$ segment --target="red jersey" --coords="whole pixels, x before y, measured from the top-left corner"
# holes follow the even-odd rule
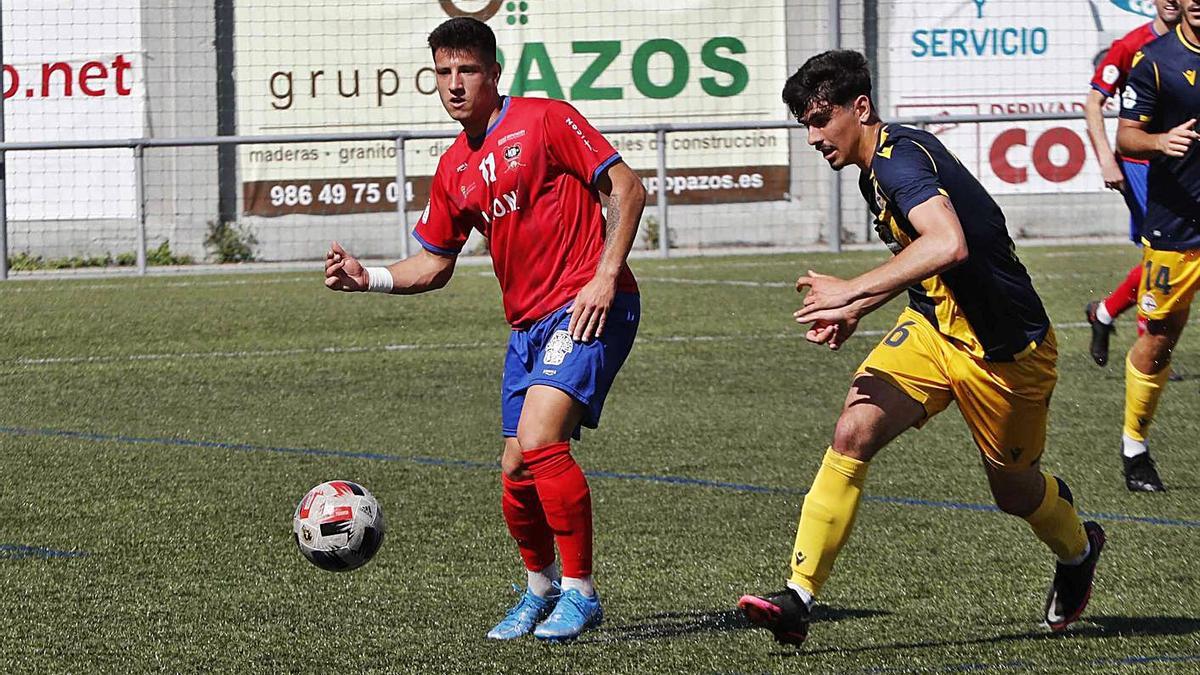
[[[444,153],[432,181],[430,200],[413,233],[424,248],[439,255],[458,255],[473,227],[487,237],[494,270],[500,284],[507,321],[515,328],[525,328],[570,302],[595,274],[604,247],[605,227],[595,180],[621,156],[571,105],[557,100],[505,96],[499,116],[481,138],[469,139],[464,131]],[[622,266],[617,283],[617,292],[636,293],[639,288],[627,264]]]
[[[1091,87],[1108,98],[1122,91],[1133,66],[1133,57],[1142,47],[1160,37],[1154,30],[1152,21],[1135,29],[1113,42],[1104,58],[1097,68],[1091,82]],[[1144,164],[1148,164],[1148,160],[1135,159],[1121,156],[1122,161]]]
[[[1107,98],[1113,96],[1123,89],[1133,64],[1133,56],[1144,46],[1161,36],[1154,32],[1153,21],[1134,29],[1121,38],[1114,41],[1102,62],[1098,65],[1091,82],[1091,86]]]

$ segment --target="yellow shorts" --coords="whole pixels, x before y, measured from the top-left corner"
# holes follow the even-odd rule
[[[1148,246],[1143,246],[1143,277],[1139,294],[1139,315],[1148,320],[1161,320],[1179,311],[1189,308],[1193,297],[1200,288],[1200,249],[1181,251],[1154,250]]]
[[[961,346],[942,335],[920,313],[906,307],[893,329],[865,359],[856,373],[876,376],[898,388],[925,408],[926,416],[917,427],[956,401],[978,447],[989,464],[1004,471],[1027,468],[1040,458],[1044,450],[1049,403],[1057,378],[1057,348],[1052,328],[1036,349],[1015,362],[989,362],[974,357]]]

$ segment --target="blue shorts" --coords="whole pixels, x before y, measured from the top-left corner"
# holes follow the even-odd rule
[[[546,385],[562,390],[587,408],[580,425],[592,428],[597,428],[605,398],[618,372],[632,348],[640,320],[640,295],[623,293],[617,295],[607,316],[602,337],[586,343],[574,342],[567,331],[571,316],[567,311],[568,305],[543,318],[528,329],[512,331],[505,360],[501,395],[502,429],[504,437],[515,437],[527,390],[532,385]],[[578,440],[580,431],[577,427],[572,436]]]
[[[1122,159],[1120,165],[1125,178],[1126,188],[1123,195],[1130,212],[1130,239],[1141,246],[1141,226],[1146,212],[1148,188],[1147,186],[1148,164],[1137,163]]]

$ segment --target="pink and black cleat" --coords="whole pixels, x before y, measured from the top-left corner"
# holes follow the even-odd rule
[[[776,642],[799,647],[807,637],[810,612],[806,604],[793,590],[786,588],[779,592],[764,596],[745,595],[740,598],[738,606],[750,622],[756,626],[770,630]]]

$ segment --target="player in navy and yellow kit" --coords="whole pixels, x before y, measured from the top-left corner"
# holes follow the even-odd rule
[[[1049,401],[1056,381],[1056,344],[1050,322],[1010,239],[999,207],[966,168],[930,133],[879,121],[871,96],[871,82],[866,58],[854,51],[830,51],[811,58],[787,82],[782,95],[794,115],[808,130],[808,141],[837,170],[852,164],[861,168],[860,187],[875,216],[877,232],[895,255],[888,262],[854,279],[846,280],[811,272],[797,280],[797,290],[809,289],[795,320],[810,325],[807,340],[837,349],[854,333],[860,318],[907,289],[910,301],[893,328],[859,367],[821,466],[804,500],[786,589],[767,596],[744,595],[738,604],[753,623],[770,629],[779,642],[798,644],[806,638],[809,612],[853,526],[869,463],[881,448],[909,427],[919,427],[955,400],[982,455],[991,490],[1000,510],[1024,518],[1059,560],[1045,610],[1046,623],[1058,632],[1077,619],[1087,603],[1105,534],[1098,524],[1081,522],[1066,483],[1041,469]]]
[[[1126,359],[1126,400],[1122,444],[1124,471],[1128,489],[1138,491],[1163,491],[1163,486],[1144,441],[1169,373],[1170,357],[1188,319],[1192,299],[1200,287],[1200,157],[1195,142],[1200,136],[1194,129],[1200,113],[1200,87],[1196,84],[1200,67],[1200,0],[1188,0],[1184,7],[1184,20],[1170,33],[1147,45],[1134,58],[1134,65],[1124,93],[1117,137],[1119,151],[1126,156],[1149,159],[1147,211],[1143,223],[1143,275],[1138,313],[1147,321],[1147,331],[1135,341]]]
[[[1148,43],[1173,30],[1181,19],[1182,5],[1181,0],[1154,0],[1155,18],[1114,41],[1095,70],[1085,105],[1085,115],[1088,131],[1104,182],[1105,187],[1122,193],[1130,214],[1130,237],[1140,247],[1142,222],[1146,209],[1146,180],[1149,161],[1116,155],[1109,143],[1103,112],[1107,100],[1123,91],[1133,64],[1133,57]],[[1135,264],[1115,290],[1102,300],[1089,302],[1085,308],[1085,317],[1091,327],[1092,337],[1089,351],[1096,364],[1104,367],[1108,363],[1110,337],[1115,331],[1115,318],[1137,304],[1142,268],[1141,263]],[[1138,318],[1137,334],[1144,332],[1145,321]]]

